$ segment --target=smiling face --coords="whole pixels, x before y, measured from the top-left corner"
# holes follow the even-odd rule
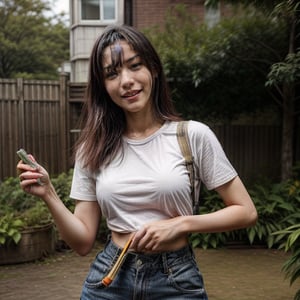
[[[152,75],[148,68],[145,65],[141,57],[130,46],[127,42],[121,40],[104,49],[103,59],[104,81],[105,87],[112,101],[124,110],[125,114],[140,113],[146,113],[151,112],[152,104],[151,93],[152,95]]]

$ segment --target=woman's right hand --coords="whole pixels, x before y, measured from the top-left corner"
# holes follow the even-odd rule
[[[42,198],[46,195],[51,185],[51,183],[48,172],[40,165],[37,163],[32,155],[29,155],[30,159],[34,161],[37,164],[37,168],[32,167],[20,160],[17,165],[17,170],[19,175],[20,183],[21,188],[26,192],[36,196]]]

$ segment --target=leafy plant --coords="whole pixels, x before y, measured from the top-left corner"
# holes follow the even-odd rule
[[[0,184],[0,244],[6,244],[13,241],[17,244],[20,240],[21,236],[21,232],[23,229],[37,227],[47,224],[52,221],[51,215],[45,203],[36,197],[26,193],[20,188],[19,178],[9,177]],[[69,196],[73,173],[73,169],[70,170],[52,178],[52,183],[54,186],[59,197],[70,211],[74,211],[75,202]],[[104,231],[106,230],[104,224],[100,225]]]
[[[20,241],[21,237],[20,229],[22,228],[23,224],[22,220],[18,219],[15,219],[13,212],[2,217],[0,217],[0,245],[8,244],[12,241],[17,244]]]
[[[249,228],[228,232],[199,234],[195,233],[190,236],[191,243],[194,247],[211,248],[215,248],[223,246],[231,242],[239,242],[248,243],[249,245],[256,244],[264,245],[270,248],[279,246],[279,239],[274,236],[273,232],[279,231],[292,225],[300,223],[300,213],[297,213],[297,210],[300,205],[300,180],[290,180],[280,183],[273,184],[262,180],[260,184],[255,184],[249,192],[258,212],[259,217],[256,225]],[[199,214],[209,213],[221,209],[223,205],[222,201],[217,193],[213,191],[207,191],[204,187],[201,197],[202,200]]]
[[[33,196],[26,193],[20,188],[19,179],[11,177],[3,181],[0,185],[0,245],[8,244],[12,241],[17,244],[21,238],[21,231],[28,228],[38,227],[52,222],[52,218],[48,209],[45,204],[45,203]]]
[[[266,242],[268,247],[271,248],[274,244],[275,240],[272,234],[275,231],[282,229],[287,226],[287,222],[285,220],[286,217],[291,215],[295,210],[296,204],[292,201],[287,201],[288,197],[289,183],[287,182],[277,184],[273,184],[268,186],[257,185],[249,192],[252,198],[258,212],[259,218],[257,223],[254,227],[246,229],[248,233],[249,239],[252,244],[255,241]],[[294,219],[290,218],[290,222]]]
[[[19,178],[13,177],[9,177],[3,181],[0,185],[0,215],[7,212],[18,211],[23,211],[35,205],[37,200],[34,196],[27,194],[20,188],[19,183]]]
[[[38,201],[35,206],[31,207],[31,208],[26,210],[21,214],[17,217],[21,219],[23,223],[23,228],[29,228],[37,227],[48,224],[52,222],[52,218],[50,214],[48,209],[44,203],[40,201]]]
[[[273,233],[273,235],[277,236],[278,241],[283,241],[279,248],[284,248],[286,252],[291,250],[292,254],[291,256],[284,264],[282,270],[286,273],[286,277],[290,279],[290,285],[294,284],[297,279],[300,279],[300,223],[291,226],[283,230],[278,231]],[[299,288],[293,300],[300,300],[300,289]]]
[[[73,174],[73,169],[71,169],[67,172],[64,172],[55,177],[51,179],[53,185],[59,197],[68,209],[73,212],[74,210],[75,205],[75,201],[69,197],[71,186]]]

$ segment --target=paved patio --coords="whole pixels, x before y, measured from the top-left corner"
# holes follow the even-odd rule
[[[292,300],[296,290],[296,285],[291,287],[281,271],[282,264],[288,258],[287,254],[281,251],[262,249],[230,249],[208,250],[196,249],[195,252],[198,263],[205,279],[206,287],[210,300]],[[29,299],[40,300],[71,300],[79,299],[82,284],[88,271],[91,262],[100,246],[86,257],[81,257],[70,251],[62,253],[57,252],[56,254],[42,261],[37,262],[6,266],[0,266],[0,299],[13,300]]]

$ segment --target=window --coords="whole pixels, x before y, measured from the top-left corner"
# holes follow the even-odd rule
[[[116,19],[116,9],[117,3],[116,5],[117,0],[81,0],[81,19],[84,20],[97,20],[108,21],[112,21]]]

